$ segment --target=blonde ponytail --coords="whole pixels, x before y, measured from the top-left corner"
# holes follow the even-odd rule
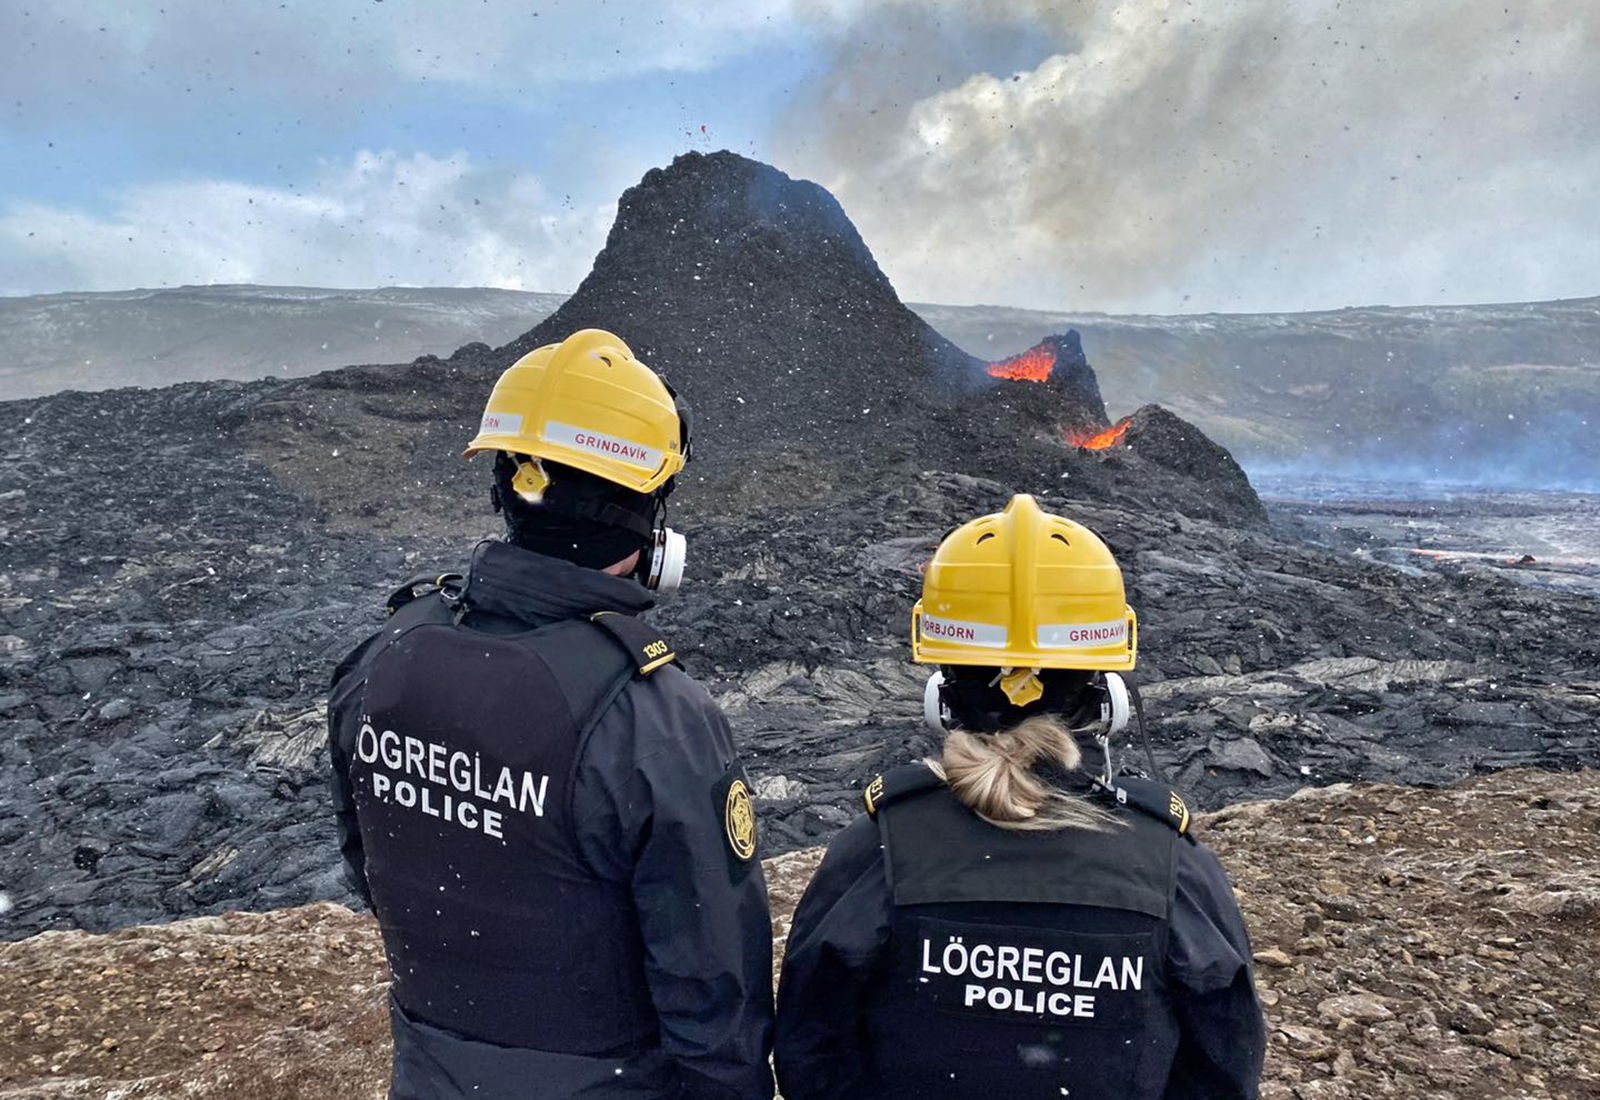
[[[994,826],[1021,831],[1050,831],[1070,828],[1103,831],[1120,824],[1111,814],[1070,793],[1058,789],[1034,771],[1036,763],[1051,759],[1069,772],[1078,768],[1082,756],[1071,731],[1055,716],[1037,714],[1008,730],[993,734],[975,734],[964,731],[952,731],[946,738],[941,759],[925,761],[965,805]]]

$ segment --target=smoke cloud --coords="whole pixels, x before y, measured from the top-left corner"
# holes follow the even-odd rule
[[[1600,6],[1539,0],[1510,5],[1484,0],[1219,0],[906,2],[859,13],[836,27],[830,73],[790,115],[786,129],[806,171],[835,190],[903,293],[920,300],[1163,312],[1329,308],[1350,304],[1522,300],[1600,293],[1600,205],[1593,198],[1600,154]],[[998,28],[1030,37],[1042,59],[1022,69],[969,76],[973,42]]]

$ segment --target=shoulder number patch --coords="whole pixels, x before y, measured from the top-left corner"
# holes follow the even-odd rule
[[[1190,819],[1190,813],[1186,804],[1176,791],[1170,791],[1169,796],[1168,813],[1176,821],[1175,828],[1180,834],[1186,833]]]
[[[752,800],[748,789],[743,779],[735,778],[727,790],[724,812],[726,836],[732,852],[740,861],[748,861],[753,858],[756,848],[756,826]]]
[[[877,813],[878,805],[884,794],[884,777],[880,774],[871,781],[863,793],[863,801],[868,814],[875,817]]]

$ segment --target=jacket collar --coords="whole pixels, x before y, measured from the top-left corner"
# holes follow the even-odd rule
[[[517,620],[536,625],[563,619],[585,618],[603,610],[635,615],[654,607],[654,597],[640,583],[517,547],[507,542],[487,540],[476,546],[460,600],[468,610]]]
[[[1052,786],[1071,793],[1084,794],[1094,789],[1096,780],[1102,773],[1104,766],[1104,755],[1099,746],[1091,737],[1078,737],[1077,741],[1081,755],[1080,766],[1069,771],[1052,760],[1040,761],[1036,766],[1036,773]]]

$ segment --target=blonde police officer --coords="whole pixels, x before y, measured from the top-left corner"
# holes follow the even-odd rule
[[[865,814],[835,838],[795,914],[780,983],[776,1061],[780,1091],[790,1100],[880,1097],[1117,1100],[1255,1097],[1264,1051],[1263,1021],[1253,985],[1247,934],[1224,873],[1213,854],[1189,835],[1189,809],[1178,794],[1152,781],[1111,774],[1105,763],[1112,731],[1126,721],[1127,693],[1119,675],[1136,663],[1136,621],[1111,552],[1091,531],[1018,495],[999,513],[973,519],[943,540],[926,572],[922,599],[912,613],[913,659],[940,667],[930,678],[925,711],[946,736],[941,758],[891,771],[869,785]]]
[[[329,706],[335,803],[348,876],[379,918],[392,977],[393,1098],[628,1097],[763,1100],[771,1096],[771,937],[750,799],[727,722],[705,691],[675,665],[672,644],[636,617],[678,584],[685,542],[665,525],[665,500],[691,449],[687,411],[664,383],[614,334],[587,329],[522,357],[499,378],[468,452],[494,452],[493,499],[507,522],[507,539],[478,545],[465,576],[417,578],[394,593],[388,624],[339,664]]]

